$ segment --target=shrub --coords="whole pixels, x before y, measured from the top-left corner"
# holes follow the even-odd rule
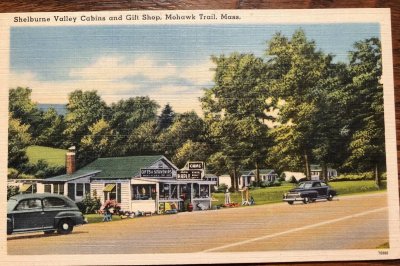
[[[297,179],[293,176],[292,175],[289,182],[295,184],[297,183]]]
[[[276,180],[271,184],[274,186],[281,186],[281,184],[280,180]]]
[[[77,205],[79,209],[82,213],[87,214],[95,213],[100,209],[101,205],[100,199],[96,197],[96,195],[95,194],[93,198],[89,193],[87,193],[82,201],[77,203]]]
[[[253,187],[258,187],[262,185],[260,184],[256,181],[251,181],[250,186]]]
[[[264,181],[261,181],[260,183],[260,187],[264,188],[268,186],[268,182]]]
[[[370,180],[374,180],[375,178],[374,174],[371,172],[364,172],[366,173],[347,174],[342,174],[335,178],[330,180],[330,182],[351,181],[355,181]],[[381,179],[384,180],[386,179],[386,173],[384,173],[381,175]]]
[[[19,187],[17,186],[9,186],[8,184],[7,189],[7,200],[11,197],[15,195],[19,194]]]
[[[220,193],[224,193],[227,189],[228,187],[229,186],[223,183],[221,183],[218,187],[216,192]]]

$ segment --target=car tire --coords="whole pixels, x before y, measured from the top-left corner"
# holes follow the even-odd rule
[[[67,234],[71,233],[73,229],[73,225],[70,219],[64,219],[60,221],[58,225],[58,230],[56,231],[60,234]]]
[[[306,204],[310,203],[310,198],[309,197],[305,197],[303,200],[303,203]]]
[[[327,198],[328,201],[332,201],[334,196],[330,193]]]
[[[288,201],[288,203],[289,205],[293,205],[294,201]]]
[[[54,230],[47,230],[43,232],[45,233],[43,234],[49,235],[54,233],[56,231]]]

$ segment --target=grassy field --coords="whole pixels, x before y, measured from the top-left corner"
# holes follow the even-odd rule
[[[289,190],[295,186],[293,184],[284,182],[281,186],[277,187],[259,188],[251,189],[248,194],[253,197],[257,205],[278,202],[282,202],[282,195]],[[367,192],[378,191],[378,189],[375,185],[375,181],[371,180],[365,181],[354,181],[332,182],[328,184],[339,193],[339,195],[351,194]],[[213,205],[219,205],[224,203],[224,193],[213,193],[213,197],[218,200],[213,202]],[[236,193],[231,193],[231,202],[241,203],[242,201],[240,192]]]
[[[46,161],[49,165],[50,166],[64,166],[65,164],[65,157],[66,151],[61,149],[52,148],[40,146],[29,146],[26,152],[30,162],[33,163],[37,163],[38,160],[42,159]]]

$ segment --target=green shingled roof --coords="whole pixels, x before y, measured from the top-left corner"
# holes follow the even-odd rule
[[[43,179],[44,182],[48,181],[53,182],[64,182],[87,176],[90,175],[91,175],[101,172],[97,169],[98,170],[85,170],[81,169],[69,175],[67,174],[61,175],[45,179]]]
[[[145,168],[148,167],[160,159],[165,158],[161,155],[154,156],[135,156],[121,157],[99,158],[81,169],[86,171],[95,170],[99,170],[102,172],[95,176],[97,177],[106,178],[130,178],[135,176],[139,174],[141,168]]]

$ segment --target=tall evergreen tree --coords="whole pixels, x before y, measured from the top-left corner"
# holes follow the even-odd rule
[[[175,113],[169,103],[167,103],[161,112],[160,116],[158,117],[157,126],[158,131],[162,131],[168,128],[172,125],[173,122],[175,117]]]

